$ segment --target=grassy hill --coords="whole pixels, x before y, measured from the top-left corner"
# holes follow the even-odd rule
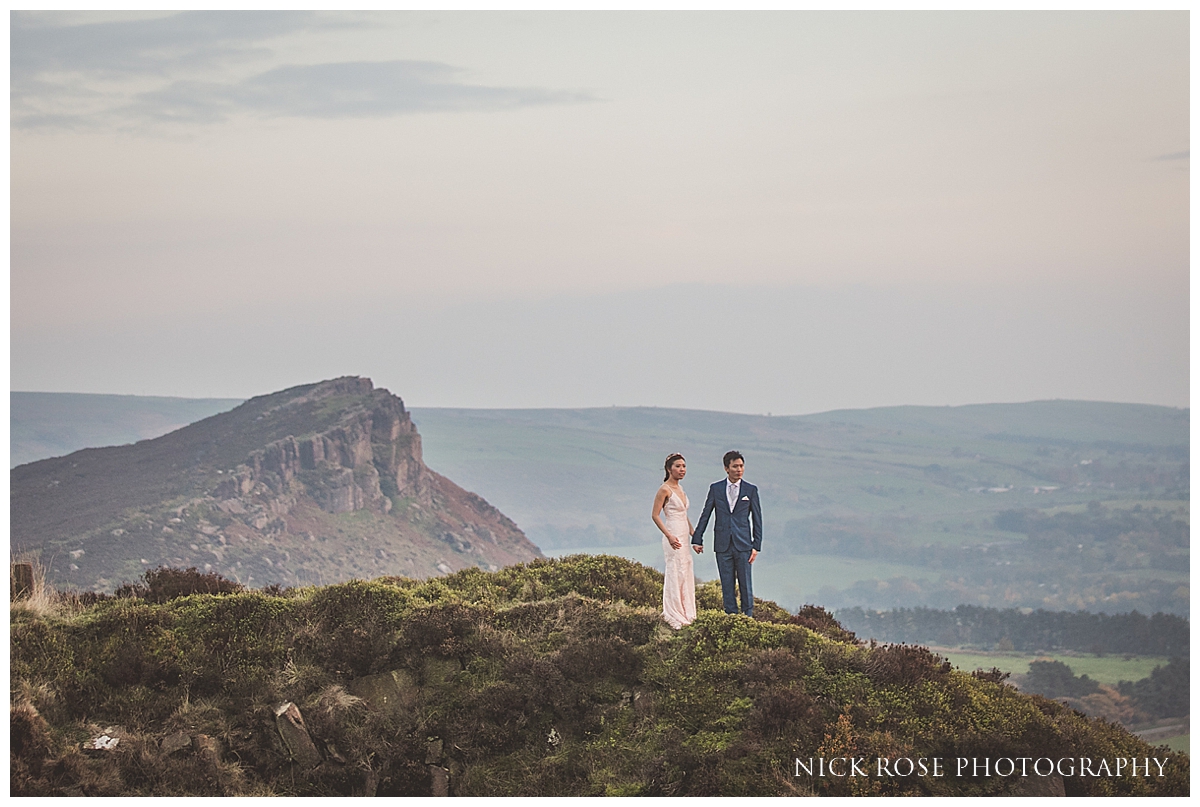
[[[816,607],[794,615],[760,599],[755,619],[721,613],[716,585],[700,587],[696,623],[673,632],[660,621],[661,574],[621,558],[588,556],[534,562],[489,573],[474,568],[429,581],[389,578],[275,592],[250,591],[170,597],[152,587],[140,597],[21,602],[11,608],[11,792],[15,795],[655,795],[1188,795],[1190,759],[1040,697],[1021,694],[988,674],[967,674],[919,647],[862,645]],[[1005,776],[955,768],[957,759],[1021,759],[1158,758],[1163,776],[1079,776]],[[869,776],[797,775],[795,760],[862,758]],[[903,775],[889,767],[900,758],[941,760],[942,777]]]

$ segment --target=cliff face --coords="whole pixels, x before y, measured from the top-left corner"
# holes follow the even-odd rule
[[[156,565],[197,566],[253,585],[315,583],[389,574],[421,577],[473,566],[490,569],[542,556],[513,523],[491,505],[424,466],[420,437],[400,399],[363,378],[347,377],[255,398],[239,407],[157,439],[126,446],[87,450],[12,470],[13,550],[38,554],[56,584],[106,591]]]
[[[336,425],[320,433],[297,437],[289,435],[253,452],[215,492],[217,496],[235,497],[270,491],[285,495],[298,480],[324,511],[337,514],[370,508],[387,514],[392,508],[392,498],[398,495],[409,496],[429,504],[432,487],[430,473],[422,461],[420,437],[400,399],[383,390],[374,390],[369,379],[352,378],[333,380],[279,406],[294,407],[342,394],[365,397],[364,403],[348,408]],[[277,409],[271,408],[259,417],[270,417]]]

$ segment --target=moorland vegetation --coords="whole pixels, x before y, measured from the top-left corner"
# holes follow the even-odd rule
[[[712,582],[698,588],[699,617],[692,625],[673,632],[660,621],[661,574],[619,557],[576,556],[487,571],[472,568],[426,581],[395,577],[302,588],[250,590],[198,572],[158,572],[114,596],[93,593],[16,602],[11,609],[11,792],[15,795],[738,795],[978,795],[1022,792],[1028,780],[990,776],[796,777],[795,757],[1169,758],[1163,777],[1066,777],[1058,784],[1066,795],[1187,795],[1189,757],[1150,746],[1113,723],[1087,718],[1060,703],[1015,691],[998,672],[963,673],[921,646],[864,644],[817,606],[790,613],[768,601],[757,602],[754,619],[719,612],[720,590]]]

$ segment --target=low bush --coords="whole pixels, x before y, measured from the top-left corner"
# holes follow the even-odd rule
[[[154,603],[164,603],[170,600],[195,594],[227,594],[243,591],[244,587],[239,583],[229,580],[214,572],[203,573],[194,567],[179,569],[161,566],[144,573],[142,584],[123,584],[116,589],[115,597],[135,597]]]

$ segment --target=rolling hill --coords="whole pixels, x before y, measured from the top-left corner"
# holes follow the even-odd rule
[[[655,408],[520,410],[413,409],[412,417],[424,436],[424,455],[429,465],[498,506],[546,553],[609,552],[661,567],[661,544],[647,512],[667,453],[680,450],[690,461],[685,487],[695,496],[722,473],[719,457],[731,447],[747,453],[747,478],[761,487],[767,529],[763,561],[756,569],[756,589],[792,609],[811,601],[834,607],[954,607],[960,604],[1069,610],[1189,613],[1189,410],[1143,405],[1059,400],[946,407],[905,406],[780,417]],[[74,422],[87,423],[90,396],[76,396],[63,411]],[[17,403],[22,393],[13,393],[13,432],[22,427]],[[716,570],[702,561],[696,573],[709,580]]]

